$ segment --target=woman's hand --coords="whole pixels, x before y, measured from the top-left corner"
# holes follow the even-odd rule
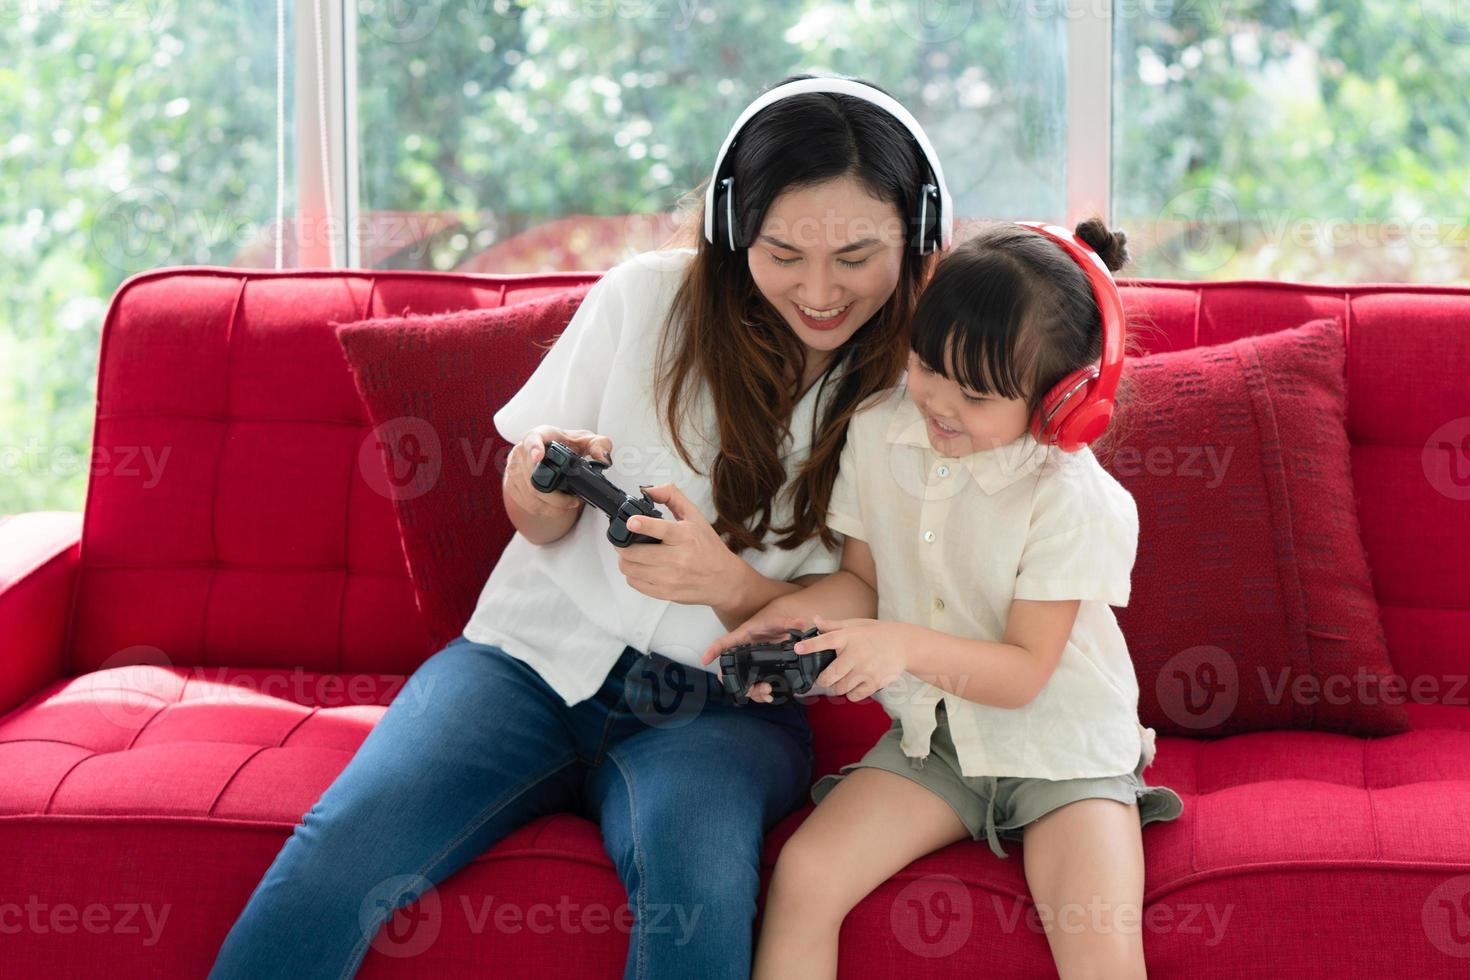
[[[728,547],[694,504],[672,483],[643,488],[650,498],[667,507],[674,520],[640,516],[629,519],[628,530],[659,539],[661,543],[635,544],[621,549],[619,568],[630,586],[643,594],[686,604],[708,605],[717,609],[726,608],[743,593],[750,576],[758,573]]]
[[[816,678],[816,685],[854,701],[866,698],[899,678],[907,668],[906,650],[915,642],[922,642],[911,624],[870,619],[829,620],[819,616],[815,621],[822,635],[797,643],[795,649],[799,654],[834,649],[838,657]]]
[[[610,462],[613,445],[610,438],[585,430],[564,431],[548,424],[531,429],[521,441],[513,446],[509,455],[503,485],[503,494],[522,511],[537,518],[559,517],[583,507],[583,501],[574,495],[562,492],[544,493],[536,489],[530,479],[550,442],[557,440],[582,455]]]
[[[810,619],[787,616],[768,606],[734,629],[713,641],[702,654],[701,659],[704,664],[710,664],[729,648],[758,640],[785,638],[788,630],[806,631],[814,624]],[[752,700],[768,703],[773,701],[772,688],[769,682],[762,681],[752,685],[745,695]]]

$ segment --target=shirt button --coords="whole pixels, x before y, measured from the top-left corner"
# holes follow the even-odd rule
[[[936,611],[943,611],[945,607],[945,604],[942,598],[936,597],[934,601],[934,607]]]
[[[925,531],[923,535],[923,539],[927,542],[932,543],[935,539],[935,534],[932,530],[930,531]]]
[[[941,477],[946,477],[949,475],[950,471],[947,466],[942,465],[938,467],[937,473]]]

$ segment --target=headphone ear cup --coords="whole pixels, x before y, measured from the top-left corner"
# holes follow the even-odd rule
[[[1092,443],[1100,438],[1109,425],[1113,412],[1113,404],[1107,400],[1091,399],[1083,406],[1074,411],[1070,412],[1056,435],[1056,444],[1065,451],[1073,452]]]
[[[939,248],[941,243],[940,226],[940,201],[937,187],[926,182],[920,189],[912,222],[915,232],[914,243],[919,254],[926,254]]]
[[[1088,365],[1069,374],[1050,389],[1031,420],[1031,431],[1039,442],[1057,445],[1065,451],[1074,451],[1086,442],[1078,442],[1078,436],[1091,429],[1095,419],[1089,421],[1080,417],[1076,420],[1071,419],[1078,409],[1092,401],[1089,396],[1100,373],[1096,365]],[[1104,428],[1111,413],[1111,403],[1107,403],[1107,415],[1103,419]],[[1090,419],[1094,413],[1083,412]],[[1083,422],[1080,428],[1076,422]]]
[[[730,228],[728,217],[733,210],[733,178],[724,178],[718,182],[713,203],[713,244],[718,248],[730,249]]]

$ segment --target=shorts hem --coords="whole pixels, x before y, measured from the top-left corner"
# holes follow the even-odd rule
[[[957,803],[930,783],[923,781],[919,774],[920,770],[909,769],[905,770],[873,762],[864,762],[860,761],[843,766],[838,773],[823,775],[813,787],[811,795],[814,803],[819,804],[821,799],[817,795],[817,787],[826,787],[821,794],[823,798],[836,783],[856,769],[863,768],[871,768],[893,773],[921,786],[950,806],[963,826],[967,829],[972,839],[985,840],[984,825],[977,827],[972,826]]]
[[[1167,822],[1178,818],[1182,813],[1183,805],[1182,800],[1175,791],[1165,786],[1140,785],[1135,787],[1129,797],[1098,792],[1076,797],[1046,808],[1023,821],[1011,820],[1004,826],[997,824],[997,831],[1007,830],[1018,832],[1027,825],[1071,803],[1086,799],[1111,799],[1137,808],[1141,827],[1154,822]]]
[[[1109,799],[1137,808],[1141,826],[1156,822],[1166,822],[1176,819],[1182,814],[1183,802],[1176,792],[1168,787],[1144,785],[1139,781],[1127,794],[1098,791],[1061,801],[1020,818],[994,824],[997,836],[1018,841],[1024,840],[1024,827],[1071,803],[1086,799]],[[922,770],[903,769],[874,762],[859,761],[842,767],[838,772],[820,777],[814,785],[810,795],[814,804],[818,804],[837,782],[858,768],[872,768],[890,772],[920,785],[947,803],[969,833],[972,840],[988,843],[983,822],[975,824],[968,820],[961,805],[921,777]]]

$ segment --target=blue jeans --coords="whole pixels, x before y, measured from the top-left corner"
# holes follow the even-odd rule
[[[625,978],[749,978],[763,838],[766,830],[806,801],[811,775],[811,737],[803,704],[735,706],[726,699],[715,675],[627,647],[595,696],[570,707],[528,666],[498,648],[459,637],[419,666],[345,768],[293,830],[228,934],[209,976],[214,979],[287,977],[341,980],[354,975],[384,921],[512,831],[540,816],[569,810],[595,821],[628,894],[630,909],[611,917],[630,932]]]

